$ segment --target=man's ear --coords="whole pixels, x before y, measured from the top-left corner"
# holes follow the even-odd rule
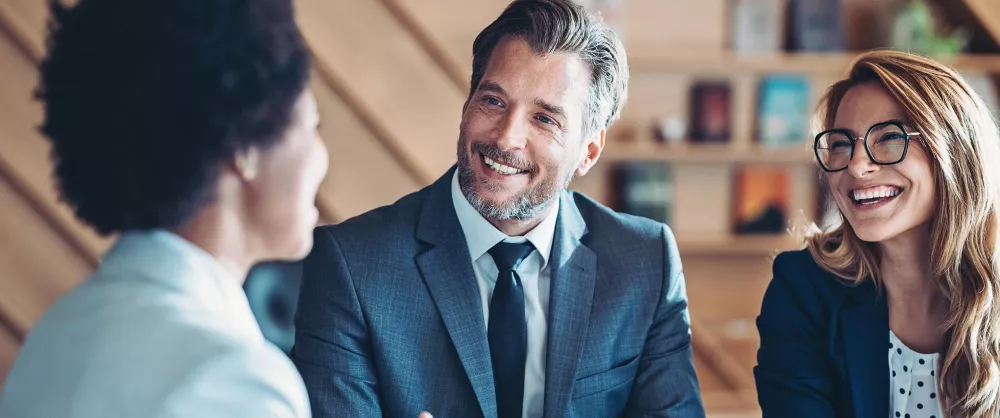
[[[582,159],[576,170],[576,176],[583,176],[596,164],[604,148],[606,139],[606,128],[602,128],[585,140],[584,149],[584,154]]]
[[[259,171],[260,159],[260,152],[257,147],[250,147],[245,150],[238,152],[233,158],[231,164],[234,170],[241,179],[245,181],[251,181],[256,178]]]

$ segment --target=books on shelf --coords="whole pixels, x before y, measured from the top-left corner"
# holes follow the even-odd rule
[[[788,172],[784,168],[765,166],[745,166],[738,170],[735,180],[735,197],[734,232],[741,234],[771,234],[783,232],[787,227],[790,200]]]
[[[844,29],[844,23],[841,12],[841,0],[790,0],[789,9],[790,23],[789,38],[789,50],[797,52],[836,52],[843,51],[846,45]]]
[[[672,218],[673,189],[672,178],[669,165],[661,162],[641,161],[619,163],[615,168],[616,204],[618,211],[625,213],[648,218],[659,222],[668,223]]]
[[[712,142],[728,142],[731,136],[732,122],[732,111],[731,88],[727,81],[704,80],[694,83],[691,88],[690,97],[690,119],[689,126],[690,140],[695,143]]]
[[[757,121],[758,139],[761,144],[766,147],[780,147],[796,144],[800,144],[807,139],[809,132],[809,125],[812,107],[810,102],[809,81],[805,76],[787,74],[774,74],[761,77],[758,93],[758,117]]]
[[[777,53],[783,49],[785,28],[785,13],[787,0],[730,0],[730,7],[732,20],[730,37],[731,49],[739,54],[748,53],[752,54],[761,53]]]

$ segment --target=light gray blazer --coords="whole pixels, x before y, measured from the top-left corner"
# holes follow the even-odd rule
[[[308,400],[302,382],[289,358],[263,338],[238,281],[208,254],[182,238],[165,231],[125,233],[103,259],[97,272],[51,307],[30,332],[0,393],[0,417],[34,418],[193,417],[309,417]]]

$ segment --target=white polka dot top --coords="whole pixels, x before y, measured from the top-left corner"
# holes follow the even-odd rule
[[[904,345],[891,330],[889,336],[889,350],[888,359],[890,367],[890,380],[891,384],[890,401],[890,418],[944,418],[941,412],[935,376],[938,354],[923,354],[915,352]]]

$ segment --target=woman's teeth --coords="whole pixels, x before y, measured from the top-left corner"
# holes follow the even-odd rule
[[[856,203],[869,204],[877,202],[880,199],[895,197],[901,193],[901,189],[899,187],[891,186],[879,186],[863,189],[859,189],[852,191],[852,197]]]

